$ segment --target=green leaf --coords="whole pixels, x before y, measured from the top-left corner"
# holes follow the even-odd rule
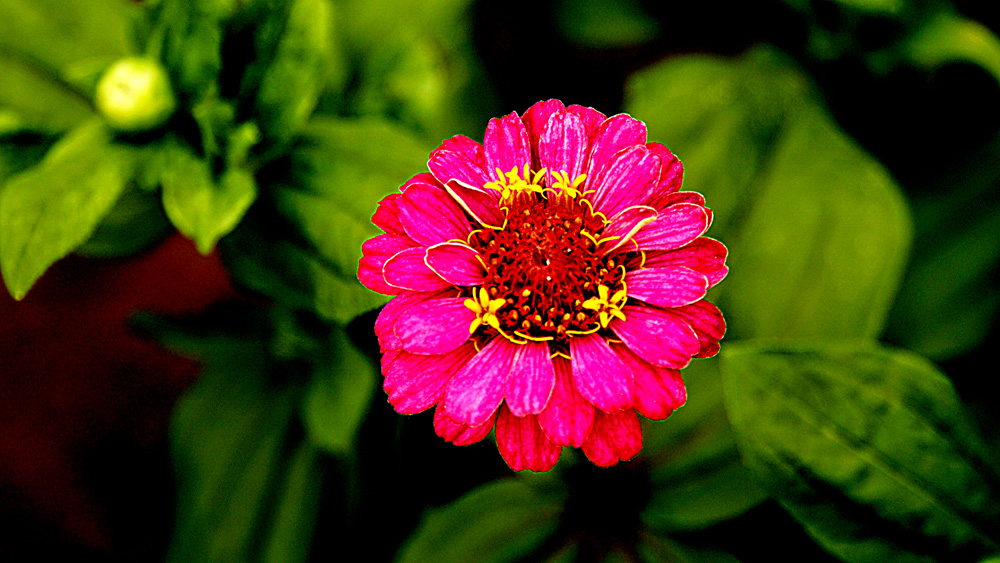
[[[663,533],[703,529],[722,521],[738,516],[763,501],[767,496],[743,464],[736,447],[736,436],[727,419],[723,403],[723,394],[717,358],[694,361],[683,373],[690,401],[666,421],[649,423],[644,430],[644,450],[642,454],[650,468],[652,494],[641,516],[644,524],[652,530]]]
[[[278,492],[279,496],[272,519],[272,527],[268,533],[261,559],[264,563],[305,563],[309,561],[311,543],[320,506],[323,476],[319,463],[319,452],[312,444],[304,443],[298,446],[289,463],[281,488]]]
[[[569,40],[582,45],[597,48],[632,47],[655,40],[661,34],[660,23],[643,10],[641,3],[635,0],[560,0],[556,5],[556,21],[563,35]]]
[[[327,68],[332,59],[330,36],[333,6],[326,0],[292,0],[287,22],[274,59],[264,73],[256,98],[255,115],[267,141],[280,144],[285,143],[306,124],[316,105],[324,87]]]
[[[996,551],[1000,543],[1000,478],[987,464],[986,450],[948,380],[924,359],[908,353],[885,350],[866,343],[821,346],[756,343],[727,346],[723,360],[727,406],[746,462],[783,505],[826,550],[849,562],[972,560]]]
[[[174,79],[175,89],[184,97],[194,100],[213,95],[218,89],[217,81],[222,68],[222,56],[221,52],[223,37],[222,18],[228,13],[227,2],[205,2],[198,0],[164,0],[154,5],[150,16],[153,23],[150,42],[147,48],[149,55],[162,60]]]
[[[566,492],[545,481],[510,478],[493,482],[475,489],[450,505],[429,510],[397,559],[398,563],[421,563],[432,561],[439,563],[465,563],[471,561],[483,563],[500,563],[520,561],[556,530]]]
[[[180,232],[194,240],[199,251],[206,255],[212,252],[218,240],[234,229],[255,199],[257,194],[256,182],[250,172],[241,168],[229,168],[222,175],[217,184],[213,180],[208,164],[184,145],[177,143],[170,143],[162,150],[163,161],[161,174],[163,206],[167,216]]]
[[[124,192],[87,241],[75,250],[77,254],[90,257],[111,257],[131,255],[150,247],[167,236],[171,232],[170,225],[161,207],[159,195],[140,188],[131,184],[128,189]]]
[[[835,126],[800,71],[786,58],[771,49],[759,48],[735,60],[697,56],[672,60],[636,75],[630,82],[627,107],[635,117],[646,121],[651,139],[664,142],[684,161],[686,173],[685,189],[703,193],[717,220],[709,234],[729,245],[731,274],[719,289],[719,304],[728,316],[731,338],[804,336],[869,337],[879,334],[903,272],[911,234],[910,220],[904,200],[886,171]]]
[[[711,545],[696,545],[670,538],[665,538],[642,532],[639,539],[638,548],[642,563],[659,563],[663,562],[678,563],[739,563],[738,559],[730,553]]]
[[[962,62],[974,64],[983,68],[1000,82],[1000,39],[986,27],[978,22],[946,11],[941,11],[930,18],[918,29],[908,37],[902,48],[910,60],[925,68],[934,69],[949,63]]]
[[[335,326],[331,330],[330,345],[323,348],[324,355],[317,364],[302,406],[303,410],[302,417],[310,440],[319,447],[329,452],[344,454],[351,450],[358,428],[367,410],[370,398],[376,386],[378,371],[370,359],[355,346],[341,328]]]
[[[101,122],[91,121],[77,128],[54,145],[40,164],[9,179],[0,191],[0,263],[8,290],[17,299],[21,299],[47,268],[85,242],[112,208],[134,174],[135,162],[133,151],[121,145],[112,143],[111,134]]]
[[[286,474],[282,468],[286,439],[300,393],[295,387],[272,384],[267,375],[273,365],[255,334],[224,335],[203,335],[193,340],[206,366],[198,382],[183,397],[176,408],[170,429],[171,450],[178,479],[178,504],[175,529],[167,560],[179,562],[200,561],[239,562],[252,560],[264,537],[268,538],[267,552],[281,553],[293,534],[306,534],[308,530],[291,531],[286,528],[291,522],[278,521],[267,536],[268,512],[274,490],[280,490],[278,515],[303,510],[300,516],[308,521],[312,492],[303,491],[312,475],[307,452],[299,450]],[[178,343],[177,337],[168,337],[167,342]],[[305,502],[297,507],[290,506],[298,500]],[[192,340],[186,336],[179,343]]]

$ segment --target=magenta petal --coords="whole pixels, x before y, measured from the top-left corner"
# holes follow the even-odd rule
[[[401,193],[394,193],[386,196],[379,202],[378,207],[372,218],[372,223],[380,228],[387,233],[400,234],[404,234],[404,228],[399,218],[399,204],[402,197]]]
[[[406,249],[399,252],[386,261],[383,267],[383,277],[389,285],[402,289],[421,292],[441,290],[451,286],[427,266],[424,259],[427,250],[422,247]]]
[[[473,188],[454,181],[446,183],[446,190],[452,195],[462,208],[481,224],[485,226],[500,227],[504,224],[505,217],[499,206],[498,192]]]
[[[674,369],[656,367],[644,361],[625,346],[615,346],[615,351],[619,353],[623,361],[632,372],[636,387],[635,400],[635,409],[642,415],[653,420],[663,420],[685,403],[687,396],[685,385],[679,371]]]
[[[673,250],[686,245],[702,235],[708,229],[710,222],[710,215],[707,209],[698,205],[687,203],[682,203],[670,206],[660,211],[657,219],[647,225],[633,237],[641,250]]]
[[[680,188],[682,184],[683,172],[683,167],[681,161],[666,147],[659,143],[647,143],[647,148],[661,158],[661,167],[659,176],[656,182],[656,194],[677,192]]]
[[[565,108],[567,112],[578,116],[585,128],[589,139],[593,139],[597,134],[598,129],[607,119],[606,115],[592,108],[573,104]]]
[[[505,395],[505,400],[514,416],[521,417],[540,413],[546,408],[555,384],[554,369],[547,342],[529,342],[520,346],[512,365]]]
[[[494,422],[491,415],[484,423],[474,426],[459,423],[454,421],[447,415],[443,407],[440,403],[434,412],[434,427],[437,434],[447,441],[459,446],[466,446],[480,441],[487,436],[494,426]]]
[[[590,179],[589,188],[595,191],[591,198],[594,208],[609,217],[630,206],[647,203],[651,198],[655,188],[655,181],[659,174],[660,166],[660,159],[641,144],[623,150],[616,154],[607,165],[603,167]]]
[[[630,374],[605,340],[597,334],[584,335],[570,338],[570,351],[573,382],[576,389],[586,400],[604,412],[615,412],[631,407],[633,403],[633,385]]]
[[[644,145],[646,141],[646,126],[640,121],[636,120],[625,114],[619,114],[606,119],[598,125],[591,135],[590,149],[586,171],[588,177],[592,182],[614,158],[617,153],[623,149],[637,145]]]
[[[415,354],[442,354],[452,351],[469,340],[470,333],[469,328],[477,314],[464,305],[464,297],[427,300],[402,313],[393,330],[405,351]]]
[[[428,247],[425,262],[434,272],[451,284],[457,286],[468,286],[481,285],[485,279],[485,270],[477,252],[464,243],[448,242]]]
[[[502,337],[496,337],[474,356],[459,373],[457,373],[449,384],[444,405],[448,416],[457,422],[474,426],[484,423],[502,402],[512,362],[517,353],[518,345],[514,344]]]
[[[495,176],[499,169],[503,174],[514,168],[521,172],[525,164],[531,164],[531,150],[528,133],[522,121],[515,111],[504,117],[491,119],[487,127],[484,139],[484,150],[486,161],[486,171],[491,177]]]
[[[556,356],[553,360],[555,379],[555,385],[547,407],[538,417],[539,424],[552,442],[558,445],[565,446],[581,447],[590,433],[594,416],[594,407],[577,392],[573,385],[570,361]]]
[[[627,244],[640,229],[651,222],[658,216],[654,208],[646,206],[632,206],[622,210],[610,218],[607,226],[601,235],[601,239],[612,239],[602,243],[601,253],[606,255]],[[628,245],[625,250],[634,250],[634,245]]]
[[[561,447],[554,444],[548,439],[540,427],[535,416],[518,417],[512,414],[505,404],[500,409],[496,424],[496,438],[498,449],[510,468],[515,471],[521,471],[526,469],[537,472],[543,472],[552,469],[558,460],[561,453]]]
[[[705,203],[704,196],[696,192],[666,192],[662,193],[657,193],[651,200],[648,205],[662,211],[672,205],[680,203],[690,203],[704,207]]]
[[[534,104],[526,110],[521,118],[529,135],[530,141],[533,147],[537,147],[539,138],[540,138],[548,120],[552,114],[559,112],[565,109],[564,105],[560,100],[550,99],[551,100],[540,101]]]
[[[436,179],[442,184],[446,184],[453,179],[471,186],[481,186],[490,181],[492,174],[487,169],[481,146],[467,137],[459,136],[445,142],[439,148],[432,152],[428,161],[428,168]]]
[[[614,320],[609,326],[620,339],[634,352],[646,361],[660,367],[679,369],[688,365],[691,359],[700,349],[699,339],[690,325],[682,318],[667,311],[654,307],[638,307],[629,305],[622,309],[626,320]]]
[[[721,312],[715,305],[704,300],[687,306],[673,309],[673,313],[684,318],[694,330],[698,337],[700,345],[699,351],[695,357],[703,358],[714,356],[720,350],[718,341],[724,336],[726,329],[725,321]]]
[[[718,241],[704,237],[700,237],[689,244],[679,249],[663,252],[656,251],[648,253],[645,262],[645,268],[658,268],[678,266],[685,266],[706,276],[710,287],[720,282],[727,274],[729,270],[725,263],[728,252],[725,246]]]
[[[399,252],[415,247],[416,243],[406,235],[400,234],[384,234],[365,241],[362,245],[363,256],[359,262],[359,270],[358,274],[359,280],[364,286],[376,292],[390,295],[399,293],[401,289],[388,284],[384,278],[383,271],[385,262]]]
[[[540,166],[548,170],[550,174],[563,171],[567,172],[571,182],[583,172],[588,148],[587,132],[579,116],[568,112],[559,112],[550,117],[538,144],[539,160]]]
[[[425,293],[421,292],[403,292],[398,296],[390,300],[383,308],[375,322],[374,328],[383,352],[402,348],[402,343],[395,334],[394,327],[403,315],[413,307],[428,300],[439,299],[445,297],[455,297],[457,291],[445,291]]]
[[[628,297],[666,308],[683,306],[696,302],[704,297],[709,287],[708,279],[702,274],[683,266],[672,266],[660,268],[645,268],[628,272],[625,277]]]
[[[388,395],[388,400],[400,414],[415,414],[428,409],[436,404],[443,398],[446,385],[456,371],[469,361],[476,351],[473,344],[469,343],[450,352],[439,355],[424,355],[399,352],[383,370],[385,374],[384,389]]]
[[[398,206],[400,220],[407,234],[414,240],[424,245],[431,245],[454,239],[464,240],[472,230],[469,222],[463,210],[443,188],[423,185],[414,185],[405,192]]]
[[[637,414],[634,410],[627,410],[611,415],[598,412],[595,417],[593,430],[583,446],[584,453],[594,464],[603,467],[613,466],[620,461],[628,460],[638,454],[642,447],[642,440],[641,429]]]

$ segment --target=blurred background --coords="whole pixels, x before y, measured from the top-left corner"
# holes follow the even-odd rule
[[[491,445],[452,447],[434,435],[431,415],[397,416],[381,391],[373,326],[380,300],[352,286],[360,242],[375,231],[327,224],[359,189],[356,217],[370,216],[378,199],[421,170],[431,149],[455,133],[481,139],[488,120],[551,97],[646,121],[650,140],[665,143],[685,164],[685,189],[702,192],[717,218],[708,235],[728,244],[732,273],[712,295],[730,322],[725,344],[766,337],[819,339],[866,338],[924,356],[949,378],[995,459],[1000,436],[987,367],[997,346],[1000,299],[1000,22],[991,3],[968,0],[782,0],[677,2],[644,0],[334,0],[303,16],[294,1],[0,1],[0,231],[0,260],[9,292],[0,296],[0,560],[153,561],[167,560],[420,561],[422,553],[443,553],[441,561],[461,560],[463,551],[427,540],[459,498],[512,474]],[[646,448],[636,459],[609,470],[594,469],[566,454],[555,475],[524,477],[555,500],[483,524],[494,529],[533,529],[539,533],[485,561],[771,561],[776,540],[793,560],[834,561],[781,506],[743,474],[716,482],[739,491],[740,504],[692,523],[669,520],[661,493],[676,476],[662,467],[697,449],[696,423],[727,425],[713,363],[689,367],[690,404],[668,421],[646,427]],[[17,190],[34,193],[43,167],[62,170],[51,185],[74,184],[78,168],[60,166],[50,150],[95,119],[113,122],[107,146],[139,152],[188,145],[219,187],[243,172],[255,188],[229,224],[208,229],[167,198],[173,177],[190,177],[180,160],[166,160],[151,190],[133,176],[82,234],[31,269],[16,260],[37,248],[16,238],[15,219],[27,208]],[[154,52],[169,73],[179,109],[150,126],[115,125],[97,84],[113,60]],[[203,50],[217,57],[212,77],[200,79],[193,59]],[[299,251],[320,256],[340,282],[328,282]],[[295,31],[311,14],[325,17],[320,31]],[[286,90],[305,97],[284,105],[273,100]],[[301,46],[314,39],[324,46],[321,58]],[[722,458],[739,465],[731,436]],[[192,392],[204,372],[215,378]]]

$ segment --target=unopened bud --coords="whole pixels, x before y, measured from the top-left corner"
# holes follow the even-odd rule
[[[96,106],[109,124],[117,130],[128,132],[139,132],[154,129],[164,124],[176,109],[176,99],[172,90],[167,72],[158,62],[147,58],[137,57],[128,57],[115,62],[102,76],[96,90]]]

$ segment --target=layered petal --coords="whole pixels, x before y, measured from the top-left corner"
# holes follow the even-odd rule
[[[651,198],[660,169],[660,159],[642,145],[629,147],[619,152],[589,180],[589,188],[594,190],[591,200],[595,209],[609,217],[630,206],[646,203]]]
[[[583,450],[588,459],[596,465],[603,467],[613,466],[620,461],[628,460],[638,454],[642,447],[642,440],[641,429],[637,414],[634,410],[629,409],[613,414],[600,412],[596,414],[592,431],[583,446]]]
[[[576,391],[573,381],[572,370],[570,361],[557,356],[553,360],[555,379],[555,385],[547,407],[538,416],[539,424],[550,440],[557,445],[566,446],[581,447],[592,429],[595,407]]]
[[[500,409],[496,424],[496,438],[498,449],[510,468],[515,471],[529,470],[539,472],[549,471],[554,466],[560,457],[561,447],[549,440],[539,425],[536,416],[529,415],[522,417],[514,416],[505,404]]]
[[[372,223],[387,233],[398,234],[404,234],[404,228],[399,217],[399,202],[402,197],[402,193],[394,193],[386,196],[379,202],[378,207],[372,217]]]
[[[428,168],[438,182],[445,185],[450,181],[454,180],[470,187],[480,187],[490,180],[490,174],[486,168],[486,162],[482,146],[465,136],[459,135],[447,140],[431,153],[428,163]]]
[[[681,161],[665,146],[659,143],[646,143],[647,148],[654,154],[660,157],[661,161],[661,166],[660,173],[656,181],[656,188],[655,192],[658,194],[667,194],[679,191],[682,184],[683,172],[683,167]]]
[[[561,101],[554,99],[540,101],[534,104],[525,111],[521,119],[524,124],[529,136],[529,142],[532,147],[538,147],[542,134],[551,115],[555,113],[563,111],[565,107]],[[533,167],[538,168],[538,163],[534,162]]]
[[[454,350],[469,340],[471,323],[476,319],[476,314],[465,305],[465,297],[426,300],[400,314],[394,327],[394,331],[405,351],[414,354],[443,354]]]
[[[611,349],[608,343],[598,333],[574,337],[570,339],[571,370],[574,387],[586,400],[602,411],[612,413],[632,407],[633,402],[633,392],[634,386],[630,376],[618,356]]]
[[[707,209],[698,205],[689,203],[682,203],[672,205],[660,211],[658,217],[637,233],[633,238],[641,250],[672,250],[683,247],[705,233],[710,224],[710,215]]]
[[[666,266],[668,267],[645,268],[628,272],[625,277],[625,283],[628,289],[628,296],[651,304],[666,308],[673,307],[678,307],[696,302],[705,296],[709,287],[709,280],[702,274],[684,266]]]
[[[622,210],[610,218],[606,227],[601,236],[603,241],[601,247],[601,254],[611,254],[616,250],[623,247],[625,251],[632,250],[632,245],[625,246],[644,226],[655,220],[658,214],[654,208],[646,206],[632,206]]]
[[[678,408],[686,402],[687,396],[685,385],[678,370],[654,366],[646,362],[625,346],[618,345],[613,347],[633,375],[635,386],[635,410],[640,414],[652,420],[664,420]]]
[[[579,115],[563,111],[555,113],[550,116],[537,145],[540,167],[546,169],[551,173],[558,172],[567,172],[570,181],[574,180],[583,172],[588,148],[588,140],[586,128]]]
[[[614,333],[635,353],[646,361],[657,366],[678,369],[687,366],[691,358],[698,353],[701,347],[699,340],[693,329],[684,319],[665,310],[654,307],[638,307],[629,305],[622,309],[626,320],[616,320],[609,324]]]
[[[719,340],[725,335],[726,325],[723,315],[715,305],[706,301],[700,301],[690,305],[673,309],[673,313],[683,318],[694,330],[699,340],[699,350],[695,357],[703,358],[713,356],[719,352]]]
[[[478,352],[450,382],[446,393],[445,408],[449,417],[456,422],[473,426],[481,425],[494,413],[501,403],[510,372],[511,365],[518,351],[518,345],[514,344],[502,337],[496,337]]]
[[[525,164],[531,164],[531,147],[527,130],[518,114],[514,112],[504,117],[491,119],[487,127],[483,145],[486,162],[486,170],[489,175],[494,175],[499,171],[504,174],[513,169],[521,170]]]
[[[362,246],[363,256],[359,263],[358,279],[366,287],[379,293],[393,295],[401,292],[401,288],[388,284],[383,275],[383,269],[386,262],[395,255],[405,250],[417,247],[416,243],[406,235],[398,234],[384,234],[365,241]]]
[[[485,270],[477,252],[464,243],[446,242],[429,247],[426,252],[425,259],[427,266],[443,279],[454,286],[472,286],[482,284],[485,279]]]
[[[420,244],[427,246],[455,239],[464,240],[472,229],[463,210],[443,187],[434,187],[426,185],[414,185],[404,192],[398,204],[399,219],[407,235]]]
[[[424,292],[441,290],[452,286],[444,280],[426,265],[425,260],[426,248],[419,247],[406,249],[395,254],[385,262],[382,268],[383,277],[386,283],[393,287],[405,290]]]
[[[480,441],[487,436],[494,426],[493,416],[487,417],[486,421],[481,424],[473,426],[456,422],[447,415],[444,408],[439,404],[434,413],[434,427],[437,434],[447,441],[459,446],[471,445]]]
[[[592,133],[586,173],[591,182],[602,173],[604,169],[613,159],[616,154],[623,149],[637,145],[643,145],[646,141],[646,127],[642,122],[624,114],[619,114],[606,119],[597,126]]]
[[[400,414],[415,414],[428,409],[436,404],[443,398],[446,386],[451,377],[472,358],[476,351],[471,342],[448,353],[438,355],[422,355],[399,351],[383,369],[385,380],[383,386],[389,401]]]
[[[506,403],[514,416],[521,417],[540,413],[546,408],[555,384],[555,374],[548,344],[544,342],[530,342],[520,345],[512,365],[505,395]]]
[[[678,266],[683,266],[691,269],[705,276],[710,286],[716,285],[727,275],[729,270],[725,263],[728,253],[727,249],[721,242],[705,237],[699,237],[688,245],[672,251],[660,252],[655,251],[647,254],[644,267],[651,268],[666,268]]]
[[[375,322],[374,328],[382,351],[397,350],[402,348],[402,343],[396,335],[394,329],[401,316],[406,314],[410,309],[425,301],[455,296],[457,292],[448,288],[438,292],[403,292],[398,296],[390,300],[383,308]]]
[[[503,225],[505,218],[500,208],[497,192],[467,186],[455,181],[450,181],[445,186],[447,191],[466,212],[482,225],[499,228]]]

